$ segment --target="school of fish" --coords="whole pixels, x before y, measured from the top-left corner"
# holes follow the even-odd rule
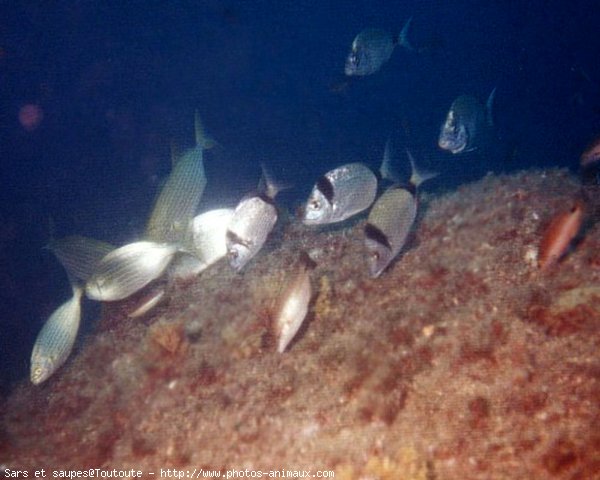
[[[72,287],[73,295],[50,316],[39,333],[32,352],[30,378],[37,385],[47,380],[65,363],[75,343],[81,319],[83,296],[102,302],[120,301],[142,291],[141,302],[128,316],[135,318],[145,314],[161,302],[165,295],[165,283],[170,278],[192,278],[224,258],[235,272],[243,271],[264,246],[278,220],[278,208],[274,200],[282,187],[275,182],[265,167],[256,191],[245,194],[234,208],[224,207],[196,214],[207,183],[204,167],[204,152],[217,144],[206,132],[197,112],[195,122],[196,145],[178,158],[173,158],[173,168],[155,202],[142,239],[118,247],[98,240],[75,235],[51,241],[48,247],[63,266]],[[379,173],[360,161],[344,164],[324,173],[317,179],[303,207],[301,221],[308,229],[337,224],[363,213],[367,216],[364,231],[365,270],[373,279],[381,276],[398,257],[406,245],[418,216],[420,186],[435,174],[420,171],[411,153],[406,151],[412,171],[410,180],[402,182],[393,171],[395,151],[387,140]],[[461,95],[453,101],[441,126],[437,143],[441,150],[457,155],[484,148],[494,134],[492,107],[496,91],[494,87],[485,105],[472,95]],[[289,273],[272,313],[272,326],[279,354],[287,351],[305,319],[312,296],[310,273],[311,260],[302,255],[299,264]],[[397,35],[380,29],[368,28],[356,35],[346,59],[343,73],[350,77],[373,75],[387,63],[398,45],[411,53],[416,51],[408,39],[412,16]],[[540,247],[539,265],[542,270],[556,264],[578,233],[583,220],[583,205],[579,200],[569,212],[561,212],[550,224]],[[595,141],[581,156],[581,168],[597,167],[600,157],[600,141]]]

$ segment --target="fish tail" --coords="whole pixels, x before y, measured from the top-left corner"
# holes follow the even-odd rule
[[[73,294],[73,297],[78,301],[76,302],[80,302],[84,292],[84,285],[83,285],[79,282],[73,279],[69,276],[69,281],[70,281]]]
[[[399,35],[397,39],[397,43],[405,48],[410,51],[415,51],[414,47],[413,47],[408,38],[409,31],[412,20],[412,15],[406,22]]]
[[[382,178],[392,181],[394,183],[398,183],[398,174],[393,168],[391,164],[393,155],[393,149],[391,139],[388,138],[385,145],[384,153],[381,166],[379,170]]]
[[[204,149],[209,149],[213,148],[216,144],[215,140],[208,135],[205,129],[198,110],[195,110],[194,122],[195,132],[195,137],[196,145],[200,146]]]
[[[426,181],[435,177],[440,174],[437,172],[432,172],[419,169],[413,156],[407,148],[406,152],[408,157],[411,164],[411,172],[410,184],[417,188]]]
[[[274,199],[278,193],[283,190],[291,188],[290,185],[281,183],[275,180],[272,175],[270,171],[263,162],[260,163],[262,172],[261,178],[258,185],[258,190],[265,193],[269,198]]]
[[[497,88],[498,87],[494,87],[489,96],[486,103],[486,116],[487,122],[489,126],[494,126],[493,113],[493,105]]]

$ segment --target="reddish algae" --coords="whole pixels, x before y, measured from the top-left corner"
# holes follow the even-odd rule
[[[140,319],[126,318],[133,305],[125,301],[105,306],[101,318],[63,368],[45,384],[35,387],[24,380],[1,405],[0,464],[10,468],[131,468],[156,472],[161,468],[194,469],[302,469],[335,471],[337,479],[600,479],[600,223],[589,222],[578,245],[563,260],[541,272],[536,255],[548,220],[579,196],[580,182],[564,170],[546,170],[487,177],[445,195],[422,194],[421,213],[404,252],[379,279],[368,278],[362,233],[364,219],[336,229],[308,229],[296,221],[286,224],[241,275],[234,272],[223,261],[192,282],[170,285],[166,301]],[[310,274],[314,293],[305,324],[284,354],[278,354],[270,325],[272,309],[288,272],[304,249],[318,265]]]

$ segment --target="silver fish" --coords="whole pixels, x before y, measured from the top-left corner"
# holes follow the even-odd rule
[[[228,224],[226,234],[227,255],[231,266],[238,272],[259,252],[277,221],[278,215],[274,200],[279,191],[286,187],[276,184],[272,179],[262,164],[262,175],[258,187],[259,191],[245,196],[236,207]]]
[[[377,189],[377,179],[374,173],[362,163],[352,163],[337,168],[327,173],[317,181],[311,193],[304,209],[303,223],[307,225],[327,224],[340,222],[370,207],[376,197]]]
[[[65,269],[70,279],[79,281],[86,282],[95,271],[99,262],[103,258],[111,251],[116,248],[111,244],[90,238],[76,235],[50,241],[47,248],[51,250]]]
[[[380,196],[371,210],[365,229],[365,244],[367,251],[367,259],[370,275],[377,278],[399,252],[404,244],[416,217],[417,209],[417,202],[415,194],[409,190],[398,186],[391,186]]]
[[[278,214],[272,198],[263,194],[253,194],[242,199],[234,211],[226,233],[226,240],[227,254],[230,264],[236,271],[240,271],[258,252],[262,247],[277,221]]]
[[[492,111],[492,106],[496,89],[494,88],[489,96],[485,108],[475,97],[468,95],[464,95],[457,98],[452,104],[444,122],[441,127],[440,134],[438,140],[438,145],[441,149],[449,151],[454,154],[465,153],[478,149],[484,144],[493,126]]]
[[[91,276],[86,285],[86,293],[89,298],[100,301],[112,301],[124,299],[141,289],[153,280],[161,276],[171,261],[173,256],[179,249],[175,244],[162,244],[146,241],[140,241],[123,246],[112,251],[99,262],[96,272]]]
[[[234,213],[234,209],[230,208],[222,208],[208,211],[195,217],[192,221],[191,227],[193,240],[194,251],[206,268],[227,255],[226,233]]]
[[[36,385],[48,379],[67,359],[72,350],[78,332],[81,315],[81,300],[83,289],[77,285],[73,285],[73,297],[62,305],[50,316],[36,338],[31,357],[30,381]]]
[[[404,245],[416,217],[418,208],[417,191],[418,186],[428,179],[432,178],[438,174],[421,172],[417,168],[411,153],[406,151],[411,163],[412,173],[409,184],[404,187],[397,184],[391,186],[377,199],[370,212],[365,229],[365,245],[367,252],[367,262],[370,275],[374,278],[378,277],[398,254]]]
[[[312,293],[308,269],[306,265],[301,265],[299,269],[294,275],[280,297],[275,311],[274,320],[274,329],[277,340],[277,352],[283,353],[300,328],[308,312],[308,308]]]
[[[346,59],[345,66],[345,74],[349,76],[363,76],[372,74],[378,71],[383,64],[387,62],[398,44],[412,51],[413,49],[408,40],[408,32],[412,18],[411,16],[404,26],[399,36],[396,37],[385,30],[369,28],[362,31],[355,38],[352,44],[351,50]]]
[[[173,169],[161,191],[156,201],[146,228],[146,237],[150,240],[161,243],[170,242],[183,242],[188,232],[189,223],[194,215],[207,182],[203,162],[203,151],[209,142],[204,136],[203,129],[198,116],[196,122],[196,139],[197,145],[186,153],[181,159],[176,162]]]

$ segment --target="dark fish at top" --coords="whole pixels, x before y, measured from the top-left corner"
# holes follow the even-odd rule
[[[246,195],[239,203],[235,209],[228,224],[225,236],[228,260],[231,266],[238,272],[259,252],[277,221],[278,215],[274,199],[281,188],[274,183],[263,168],[263,176],[265,187],[260,191]]]
[[[489,95],[485,108],[478,99],[469,95],[463,95],[457,98],[452,104],[444,122],[441,128],[438,140],[438,144],[441,149],[449,151],[454,154],[465,153],[478,149],[485,143],[493,126],[492,111],[492,106],[496,90],[495,87]]]
[[[368,167],[361,163],[350,163],[342,166],[328,172],[317,181],[307,201],[304,211],[303,223],[307,225],[329,224],[344,221],[352,216],[369,208],[375,199],[377,191],[377,179],[375,175]]]
[[[412,155],[407,151],[412,167],[412,174],[409,184],[405,186],[395,184],[385,190],[372,207],[365,228],[365,245],[367,252],[367,263],[371,277],[378,277],[398,254],[404,245],[416,217],[418,205],[417,194],[417,187],[425,181],[435,176],[437,174],[418,172]],[[384,159],[384,166],[390,160],[386,157],[390,153],[386,144],[386,153]],[[382,164],[382,172],[386,171]]]
[[[352,44],[351,50],[346,59],[345,66],[345,74],[349,76],[363,76],[372,74],[378,71],[383,64],[387,62],[398,44],[410,50],[414,50],[408,40],[408,32],[412,17],[406,22],[399,36],[396,36],[384,30],[371,28],[365,29],[356,36]]]

